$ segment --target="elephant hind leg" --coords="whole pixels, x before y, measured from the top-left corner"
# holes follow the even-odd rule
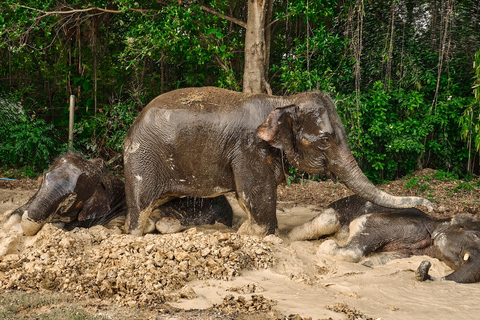
[[[333,240],[328,240],[321,244],[318,252],[333,255],[344,261],[355,262],[359,262],[364,257],[378,249],[385,242],[381,235],[374,234],[367,231],[376,229],[370,229],[371,225],[367,227],[369,215],[364,215],[350,223],[348,230],[348,239],[346,240],[344,245],[340,246]]]
[[[238,233],[242,234],[251,235],[262,235],[262,236],[274,233],[276,228],[276,219],[274,223],[263,223],[259,222],[257,217],[258,213],[251,211],[253,210],[257,210],[257,208],[252,208],[251,203],[249,200],[248,196],[243,193],[239,195],[237,192],[237,200],[240,206],[247,215],[247,220],[243,222],[239,229],[238,228]],[[263,213],[268,214],[268,208]],[[273,211],[275,214],[275,209]],[[271,212],[269,215],[271,216]]]
[[[160,181],[154,178],[157,176],[153,166],[143,161],[141,171],[138,167],[136,171],[129,167],[130,164],[126,163],[125,174],[125,192],[127,207],[127,217],[125,227],[127,233],[137,236],[142,236],[145,232],[151,213],[157,206],[166,202],[171,199],[163,195],[164,191],[160,186]],[[148,171],[151,174],[143,174]]]
[[[156,208],[176,197],[165,195],[160,196],[151,196],[147,199],[143,198],[142,200],[137,202],[137,205],[129,206],[128,211],[126,223],[126,229],[128,233],[137,236],[142,236],[143,234],[153,232],[155,229],[155,225],[157,221],[160,217],[152,214]]]

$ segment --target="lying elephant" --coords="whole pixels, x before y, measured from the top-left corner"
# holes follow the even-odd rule
[[[152,210],[173,198],[186,196],[209,197],[235,191],[238,202],[249,218],[239,228],[240,233],[263,235],[274,233],[277,227],[276,210],[277,184],[284,180],[283,156],[297,169],[313,174],[321,174],[338,177],[355,193],[379,205],[388,207],[403,208],[419,205],[433,207],[429,201],[416,197],[397,197],[390,195],[375,187],[362,172],[350,151],[345,130],[337,113],[333,100],[326,94],[319,92],[302,93],[289,97],[280,97],[261,94],[252,95],[211,87],[174,90],[157,97],[144,108],[127,133],[124,145],[125,188],[128,213],[126,224],[129,234],[142,235]]]
[[[333,240],[327,240],[321,244],[320,250],[348,261],[357,262],[363,257],[375,251],[397,252],[407,255],[428,255],[444,262],[455,271],[441,279],[464,283],[480,282],[480,221],[471,217],[458,215],[450,219],[436,219],[415,208],[407,209],[392,209],[379,206],[357,196],[353,195],[334,202],[325,210],[308,222],[291,230],[288,235],[291,240],[301,240],[314,239],[326,235],[336,235],[338,242],[345,242],[341,247]],[[422,280],[428,279],[429,261],[423,261],[417,272],[417,279]]]
[[[101,159],[87,160],[79,154],[71,152],[60,156],[44,174],[40,188],[26,204],[16,209],[12,214],[21,216],[21,226],[25,235],[34,235],[47,221],[61,221],[67,231],[77,227],[90,227],[94,225],[124,224],[126,213],[126,206],[124,188],[124,182],[114,175],[110,173]],[[179,220],[181,225],[213,224],[216,220],[232,227],[233,212],[225,196],[211,199],[179,199],[157,208],[157,219],[161,217],[172,217]],[[156,221],[151,221],[148,232],[154,231]]]

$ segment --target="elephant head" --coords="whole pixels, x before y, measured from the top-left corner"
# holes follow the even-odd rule
[[[43,176],[41,186],[35,195],[23,206],[12,212],[22,216],[21,226],[25,235],[33,235],[56,214],[62,222],[67,223],[74,221],[78,225],[78,221],[84,221],[90,223],[96,219],[103,219],[112,214],[112,208],[116,212],[120,212],[125,206],[123,182],[112,175],[106,174],[104,164],[98,160],[87,160],[75,153],[68,153],[56,160]]]
[[[418,197],[400,197],[391,195],[375,187],[362,172],[352,154],[347,139],[347,134],[335,108],[333,100],[326,94],[319,92],[312,92],[293,96],[289,104],[274,109],[263,123],[257,129],[258,136],[274,147],[283,150],[289,163],[300,170],[313,174],[322,174],[328,177],[337,177],[352,191],[366,200],[381,206],[393,208],[405,208],[422,205],[432,210],[433,206],[428,200]]]
[[[463,283],[471,283],[480,281],[480,221],[467,216],[457,215],[451,221],[443,223],[440,227],[436,228],[432,235],[434,241],[435,257],[443,261],[450,267],[456,271],[444,277],[443,279]]]

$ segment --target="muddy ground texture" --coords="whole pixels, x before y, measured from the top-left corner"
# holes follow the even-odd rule
[[[297,312],[277,308],[277,301],[261,293],[265,291],[256,283],[247,281],[244,285],[228,287],[222,301],[205,306],[185,308],[189,304],[181,301],[195,300],[200,294],[189,284],[201,281],[203,287],[213,286],[213,280],[231,281],[252,270],[272,270],[299,284],[314,285],[318,277],[304,270],[296,271],[295,262],[285,262],[281,252],[292,249],[285,234],[296,222],[282,224],[278,234],[262,238],[239,235],[235,232],[245,217],[235,217],[234,228],[229,229],[221,225],[195,227],[170,235],[151,234],[138,238],[123,234],[119,229],[110,230],[99,226],[89,229],[76,229],[68,233],[48,224],[34,237],[23,237],[15,225],[1,235],[0,252],[0,316],[30,319],[53,318],[62,319],[67,318],[110,319],[374,319],[379,317],[370,311],[368,315],[345,304],[326,304],[319,301],[318,307],[327,310],[324,317],[309,317]],[[378,186],[394,195],[418,195],[429,199],[437,204],[437,211],[430,213],[437,217],[447,217],[460,213],[478,216],[480,207],[479,187],[477,181],[445,180],[433,170],[427,169],[417,172],[412,176]],[[300,207],[308,207],[312,215],[334,201],[352,194],[344,185],[330,181],[309,182],[278,187],[278,215]],[[25,203],[38,187],[38,181],[29,179],[13,181],[0,181],[0,223],[5,223],[4,211]],[[329,270],[317,266],[315,270],[323,276],[328,276]]]

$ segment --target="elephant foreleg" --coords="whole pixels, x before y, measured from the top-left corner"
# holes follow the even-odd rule
[[[340,230],[341,226],[338,216],[337,212],[332,208],[327,208],[318,215],[309,221],[301,225],[294,228],[289,232],[288,237],[292,240],[298,240],[296,241],[305,240],[316,239],[322,236],[333,234]]]
[[[244,170],[241,178],[236,178],[236,194],[238,202],[247,215],[247,220],[241,226],[238,231],[240,234],[261,235],[274,234],[277,227],[276,208],[276,185],[274,177],[269,175],[265,176],[265,171],[259,170],[257,166],[257,172],[249,173],[246,180]]]
[[[378,234],[367,232],[366,226],[368,215],[356,219],[350,223],[348,230],[349,234],[348,238],[343,246],[339,246],[332,240],[325,241],[319,248],[319,252],[326,253],[337,257],[343,260],[351,262],[359,262],[364,257],[378,249],[381,245],[385,243],[382,236]]]

